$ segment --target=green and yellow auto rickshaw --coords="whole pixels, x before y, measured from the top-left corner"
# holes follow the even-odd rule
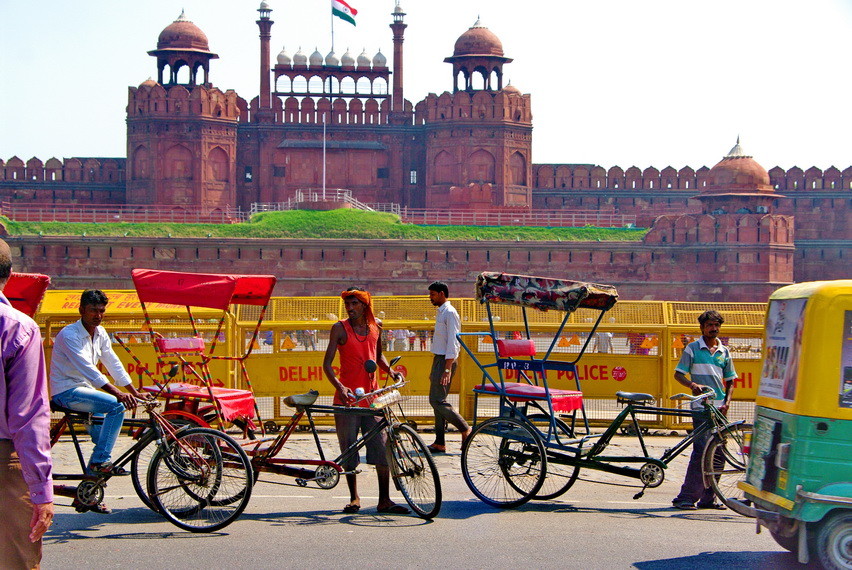
[[[780,545],[797,554],[799,562],[806,563],[814,556],[824,568],[852,569],[852,280],[803,283],[784,287],[771,294],[766,316],[763,365],[756,403],[754,426],[745,481],[738,483],[745,496],[744,500],[727,500],[728,506],[741,514],[758,519],[757,532],[764,525]]]

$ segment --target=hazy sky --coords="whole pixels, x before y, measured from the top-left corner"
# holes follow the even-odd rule
[[[482,23],[502,40],[506,56],[515,60],[504,68],[506,79],[532,98],[534,133],[533,162],[593,163],[605,166],[713,166],[741,136],[743,145],[764,167],[852,166],[852,76],[849,61],[852,51],[852,0],[529,0],[402,0],[406,23],[404,96],[415,104],[430,92],[440,93],[452,88],[451,66],[442,60],[451,54],[455,40],[481,16]],[[185,9],[187,17],[203,30],[220,59],[212,61],[210,79],[220,89],[233,89],[248,101],[257,95],[259,82],[258,0],[145,0],[141,2],[94,0],[0,0],[0,158],[91,156],[126,156],[125,115],[128,88],[156,75],[156,61],[145,52],[156,48],[157,35]],[[272,10],[272,60],[284,45],[291,55],[301,46],[305,53],[330,51],[330,0],[268,0]],[[356,26],[335,20],[335,52],[374,53],[380,48],[392,62],[391,17],[394,0],[351,0],[358,13]]]

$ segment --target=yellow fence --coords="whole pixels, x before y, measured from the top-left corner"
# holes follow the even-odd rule
[[[555,342],[551,358],[573,361],[588,339],[587,352],[577,364],[578,379],[567,373],[551,372],[547,379],[553,387],[575,389],[579,380],[589,417],[597,423],[605,423],[619,411],[615,406],[615,391],[651,393],[660,405],[668,405],[668,396],[684,390],[673,378],[674,369],[684,345],[700,335],[696,316],[708,309],[716,309],[727,319],[722,329],[723,342],[731,349],[739,376],[735,384],[733,416],[748,417],[756,392],[760,369],[765,304],[621,301],[605,315],[595,335],[587,338],[598,312],[581,309],[572,314],[562,334],[553,341],[564,313],[528,311],[528,324],[540,357]],[[333,392],[321,369],[330,326],[346,314],[340,297],[272,298],[257,344],[246,364],[256,396],[269,401],[260,408],[263,415],[278,417],[289,415],[280,405],[280,397],[313,389],[320,390],[321,402],[329,402]],[[435,309],[425,296],[374,297],[375,315],[384,321],[383,347],[388,357],[403,355],[399,365],[410,380],[406,413],[420,422],[431,422],[431,409],[428,404],[431,338]],[[472,299],[452,299],[461,316],[463,332],[483,334],[463,337],[481,363],[494,362],[485,307]],[[48,340],[64,325],[76,319],[78,291],[49,291],[38,316]],[[142,330],[143,318],[133,291],[108,291],[111,301],[104,324],[110,332]],[[261,308],[243,305],[227,322],[222,354],[241,355],[249,344]],[[451,398],[465,418],[474,416],[472,387],[482,381],[482,372],[463,351]],[[189,328],[184,309],[164,306],[151,313],[155,330],[167,336],[187,336]],[[508,337],[525,330],[520,307],[492,304],[496,333]],[[213,363],[211,373],[216,382],[229,387],[243,387],[234,365],[219,361]],[[153,348],[140,333],[130,347],[144,365],[155,366]],[[215,315],[194,311],[204,335],[215,332]],[[676,418],[646,417],[641,419],[650,427],[680,428]],[[117,353],[136,379],[144,378],[138,366],[117,346]],[[479,399],[479,417],[496,410],[496,397]]]

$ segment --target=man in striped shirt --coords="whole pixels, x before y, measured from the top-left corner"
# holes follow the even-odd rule
[[[732,393],[733,380],[737,377],[729,351],[718,339],[720,328],[724,321],[723,317],[716,311],[710,310],[701,314],[698,318],[702,335],[699,339],[690,343],[685,347],[674,373],[675,379],[681,384],[689,388],[694,395],[702,394],[705,386],[712,388],[715,394],[714,403],[723,414],[727,413]],[[706,432],[694,440],[693,447],[684,482],[678,495],[673,501],[673,506],[678,509],[686,510],[703,509],[724,509],[725,507],[715,502],[712,489],[704,486],[701,462],[703,451],[710,434]],[[703,404],[695,401],[692,406],[693,428],[698,428],[707,420],[702,410]]]

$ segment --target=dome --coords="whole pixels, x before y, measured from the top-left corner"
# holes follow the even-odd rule
[[[355,60],[347,47],[347,51],[343,55],[340,62],[342,66],[350,67],[355,65]]]
[[[455,43],[453,56],[493,56],[504,57],[502,43],[496,35],[481,24],[481,20],[477,19],[473,26],[461,35]]]
[[[260,3],[259,11],[262,10],[271,10],[268,3],[265,0]]]
[[[291,57],[289,55],[283,46],[281,52],[278,54],[277,59],[278,64],[287,66],[291,65],[292,61]]]
[[[511,84],[510,80],[507,85],[503,88],[503,92],[507,93],[520,94],[521,94],[521,91],[516,87]]]
[[[774,192],[768,172],[762,166],[743,150],[738,138],[736,144],[723,159],[708,172],[706,189],[701,193],[721,194],[719,193],[733,194]]]
[[[301,46],[293,57],[293,64],[299,66],[297,65],[303,66],[307,65],[307,57],[302,51]]]
[[[323,65],[323,61],[324,59],[321,53],[316,49],[311,55],[308,60],[311,67],[318,67]]]
[[[183,10],[180,16],[160,33],[157,44],[157,49],[202,51],[209,52],[209,46],[208,39],[202,30],[192,22],[185,18]]]
[[[150,77],[149,78],[141,83],[139,87],[153,87],[157,85],[157,82],[155,81]]]
[[[365,67],[368,68],[371,66],[371,60],[366,52],[366,48],[365,47],[361,54],[357,58],[357,65],[360,69]]]
[[[340,61],[336,55],[334,51],[330,51],[327,55],[325,59],[325,64],[328,66],[340,66]]]
[[[373,58],[372,63],[374,67],[387,67],[387,58],[381,53],[380,49]]]

